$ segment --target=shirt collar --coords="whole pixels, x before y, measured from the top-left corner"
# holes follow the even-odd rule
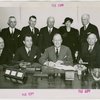
[[[0,57],[3,51],[3,49],[0,49]]]
[[[13,28],[9,27],[10,34],[11,32],[12,34],[12,29],[14,34],[15,28]]]
[[[31,51],[31,48],[29,48],[25,47],[26,52],[29,53],[27,52]]]
[[[55,52],[56,52],[58,48],[58,54],[60,52],[60,48],[62,47],[56,48],[55,46]]]
[[[33,28],[30,26],[29,26],[31,31],[35,29]]]
[[[91,46],[90,44],[88,49],[89,51],[91,47],[92,49],[93,51],[94,45]]]
[[[48,26],[48,30],[52,30],[51,31],[54,29],[49,27]]]
[[[86,26],[85,24],[86,28],[87,28],[89,24],[89,22]]]

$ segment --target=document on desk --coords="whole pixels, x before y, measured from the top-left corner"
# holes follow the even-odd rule
[[[66,71],[69,70],[75,71],[75,68],[73,66],[67,65],[69,66],[66,65],[56,64],[54,68],[66,70]]]

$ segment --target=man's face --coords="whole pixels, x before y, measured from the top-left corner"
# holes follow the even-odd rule
[[[83,25],[85,26],[86,25],[89,23],[89,17],[87,16],[82,16],[81,20]]]
[[[90,45],[94,45],[96,43],[97,39],[95,35],[89,35],[87,39],[88,44]]]
[[[4,41],[1,37],[0,39],[0,49],[3,49],[4,47]]]
[[[35,18],[31,18],[29,21],[29,26],[33,27],[34,28],[36,24],[36,19]]]
[[[71,27],[71,22],[68,20],[65,24],[66,27]]]
[[[56,35],[55,37],[54,35],[53,42],[55,47],[58,48],[60,47],[62,43],[62,39],[60,35]]]
[[[54,26],[55,20],[53,18],[49,18],[47,21],[47,25],[49,28],[53,28]]]
[[[10,18],[8,23],[11,28],[15,28],[16,24],[16,19],[14,18]]]
[[[32,41],[32,37],[30,37],[26,36],[24,41],[23,42],[25,45],[25,47],[30,48],[32,47],[33,42]]]

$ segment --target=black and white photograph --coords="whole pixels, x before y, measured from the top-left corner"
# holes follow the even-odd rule
[[[5,89],[9,90],[13,89],[33,89],[40,90],[44,89],[52,91],[54,90],[69,90],[74,91],[72,90],[78,89],[76,94],[79,93],[89,94],[93,90],[99,91],[100,87],[100,20],[100,2],[66,2],[68,1],[60,2],[48,2],[44,1],[44,2],[39,1],[37,2],[10,2],[0,3],[0,89],[4,90]],[[25,91],[21,96],[26,96]],[[31,93],[27,95],[32,95],[33,91]]]

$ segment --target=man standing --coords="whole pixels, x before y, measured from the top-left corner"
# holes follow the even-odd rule
[[[52,40],[54,44],[54,46],[48,47],[45,51],[44,53],[39,60],[39,62],[43,65],[50,66],[54,66],[56,62],[56,64],[57,64],[72,65],[73,63],[71,52],[69,48],[63,45],[61,45],[62,43],[62,38],[60,34],[56,34],[53,36],[53,40]]]
[[[81,43],[86,42],[87,36],[92,33],[94,33],[97,37],[98,41],[99,39],[99,35],[98,28],[94,25],[90,23],[90,15],[88,14],[83,14],[81,18],[81,19],[83,26],[82,28],[81,26],[80,33],[80,39]]]
[[[22,28],[21,34],[22,40],[23,42],[23,38],[25,34],[30,34],[32,36],[33,40],[33,44],[37,46],[38,46],[38,41],[39,33],[39,29],[35,27],[37,19],[36,16],[30,16],[29,19],[29,23],[28,21],[29,25],[27,26]]]
[[[54,34],[58,32],[57,28],[54,27],[55,21],[54,17],[48,17],[47,22],[47,26],[42,28],[41,28],[40,32],[39,43],[39,47],[42,53],[46,50],[45,49],[52,45],[53,45],[52,41]]]
[[[8,23],[9,27],[7,28],[2,29],[0,36],[4,39],[5,47],[5,48],[9,48],[12,54],[13,55],[14,55],[16,50],[19,46],[20,38],[20,29],[19,31],[16,27],[15,29],[17,23],[16,18],[14,16],[10,16],[8,20]]]

